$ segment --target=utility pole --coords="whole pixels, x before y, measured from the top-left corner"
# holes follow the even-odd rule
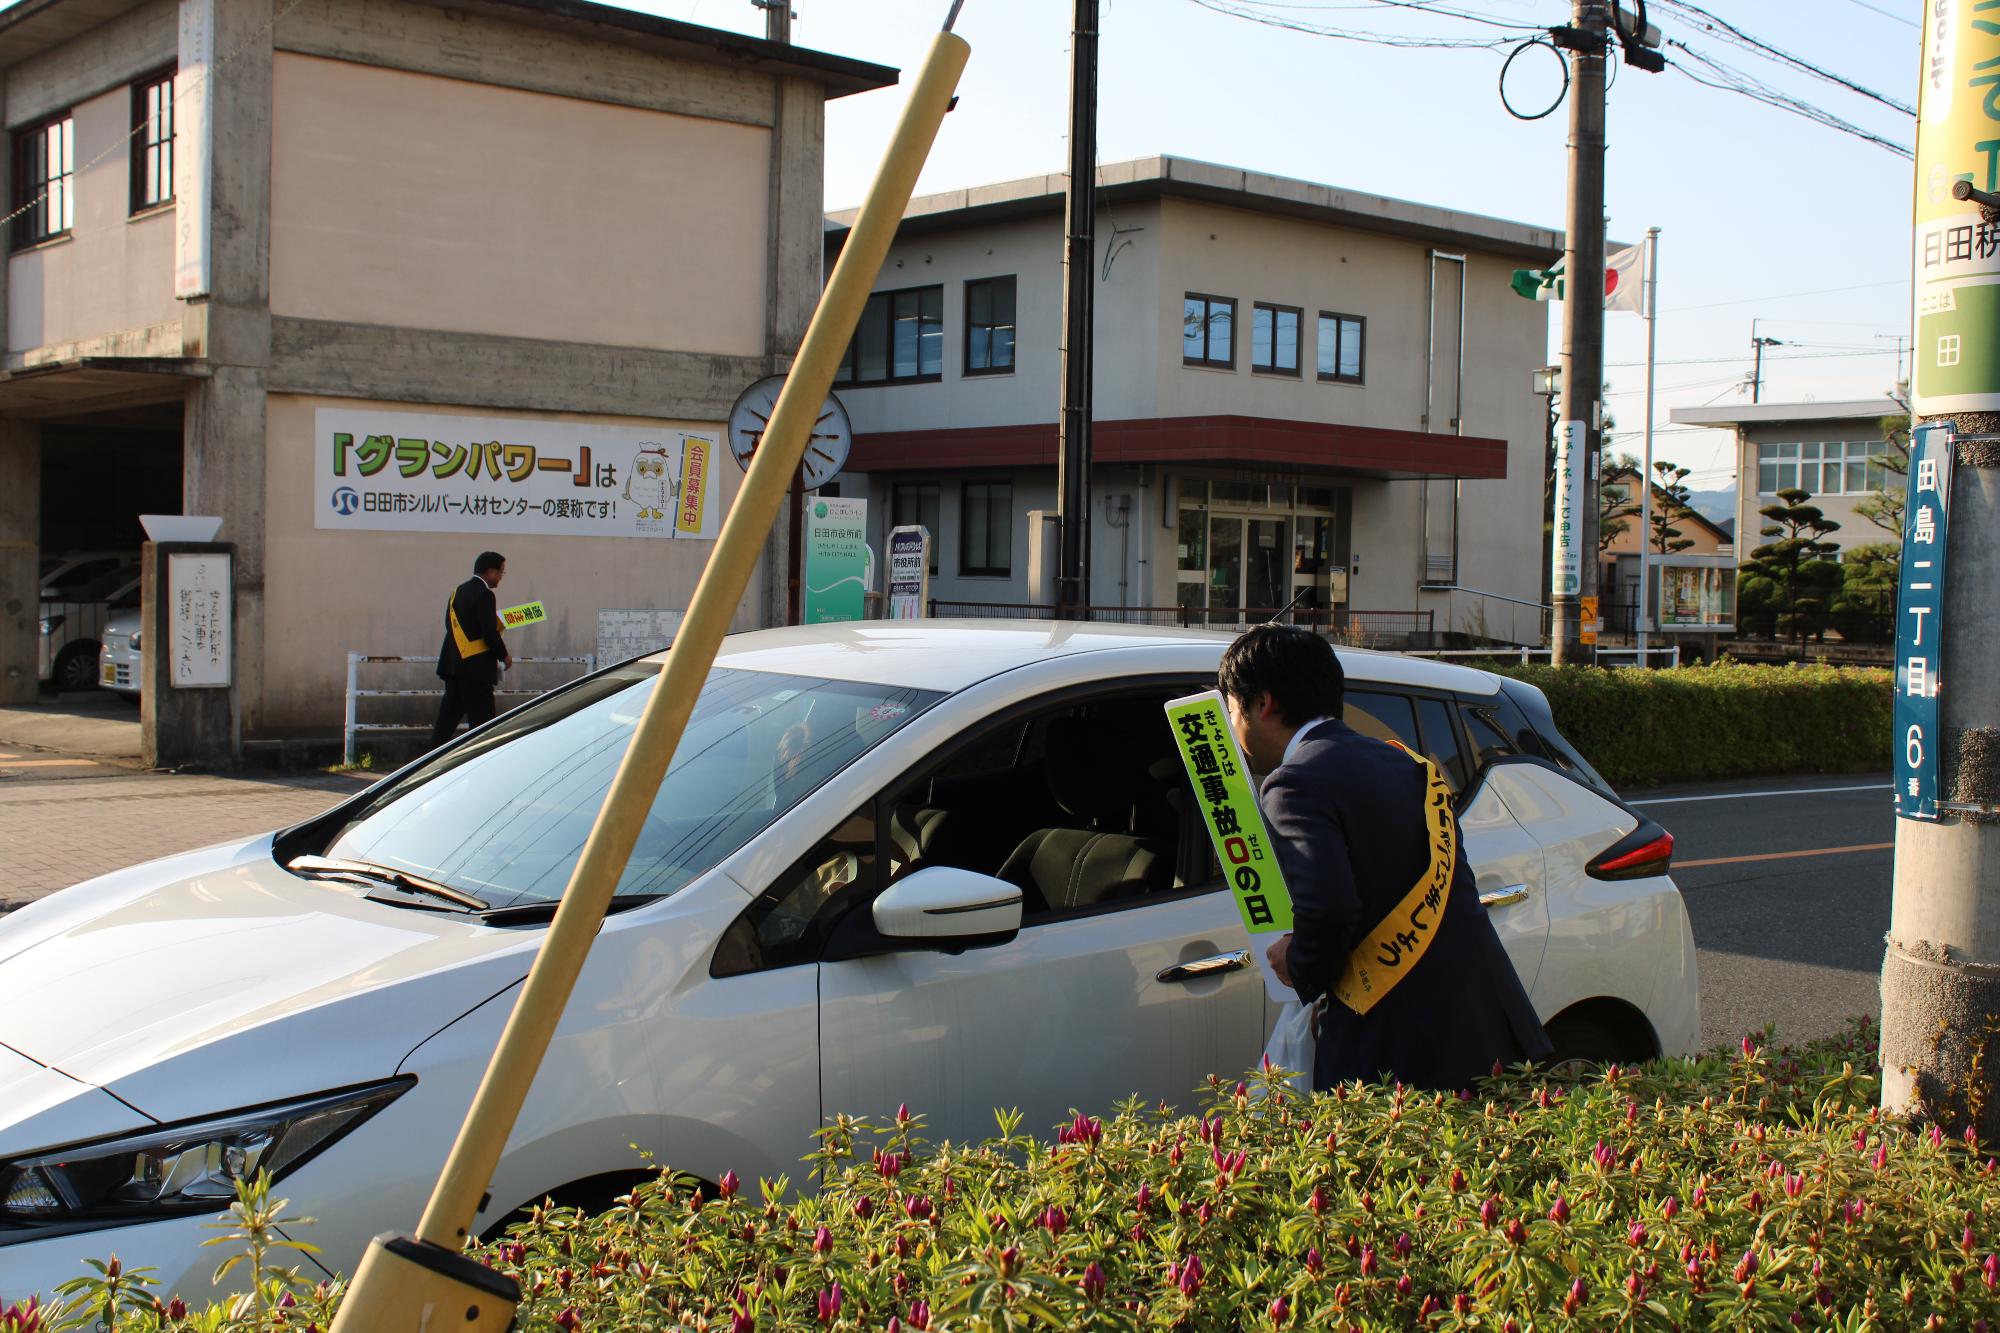
[[[1644,259],[1645,317],[1647,328],[1647,350],[1644,387],[1643,449],[1641,471],[1640,587],[1635,612],[1635,641],[1638,667],[1645,668],[1651,663],[1648,654],[1653,603],[1651,595],[1652,581],[1654,434],[1657,305],[1657,248],[1660,229],[1652,226],[1647,233]]]
[[[1564,258],[1565,294],[1560,362],[1562,374],[1554,524],[1557,546],[1552,578],[1552,660],[1557,664],[1580,662],[1580,596],[1596,595],[1599,570],[1595,536],[1601,426],[1605,250],[1603,202],[1606,52],[1609,45],[1608,20],[1599,0],[1573,0],[1572,27],[1553,30],[1554,40],[1568,51],[1571,68],[1568,149],[1568,192]]]
[[[1058,616],[1079,619],[1090,600],[1089,571],[1090,482],[1093,393],[1094,230],[1097,97],[1098,0],[1075,0],[1073,27],[1069,173],[1065,212],[1064,303],[1061,360],[1062,399],[1058,425],[1058,490],[1059,556],[1057,572]]]
[[[1759,320],[1753,319],[1753,335],[1752,340],[1754,359],[1752,394],[1753,404],[1760,401],[1761,389],[1761,368],[1764,348],[1786,345],[1783,341],[1775,338],[1757,336],[1757,327]]]
[[[2000,188],[1984,104],[1966,91],[2000,58],[2000,36],[1975,6],[1925,5],[1915,160],[1912,396],[1913,434],[1898,605],[1892,758],[1897,807],[1891,919],[1881,981],[1883,1107],[1937,1124],[1953,1136],[1971,1128],[1983,1156],[2000,1140],[2000,798],[2000,623],[1992,611],[1993,588],[2000,585],[2000,322],[1992,306],[1976,299],[2000,271],[2000,254],[1954,253],[1953,240],[2000,224]],[[1925,188],[1926,181],[1955,182],[1948,190]]]

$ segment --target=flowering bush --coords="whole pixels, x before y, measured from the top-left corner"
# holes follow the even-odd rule
[[[1882,1116],[1871,1033],[1860,1027],[1846,1037],[1793,1050],[1754,1044],[1701,1059],[1606,1071],[1578,1084],[1513,1070],[1462,1097],[1359,1084],[1303,1099],[1268,1070],[1241,1084],[1213,1083],[1192,1115],[1128,1106],[1103,1121],[1081,1114],[1045,1143],[1003,1114],[996,1137],[980,1145],[926,1145],[920,1118],[904,1111],[878,1124],[844,1117],[825,1130],[808,1161],[822,1188],[795,1196],[775,1180],[750,1191],[731,1174],[707,1189],[664,1173],[597,1217],[544,1209],[479,1255],[523,1283],[522,1330],[975,1330],[1044,1327],[1103,1329],[1662,1329],[1983,1330],[2000,1319],[2000,1186],[1983,1146]],[[250,1326],[301,1329],[325,1314],[318,1302]],[[224,1328],[165,1318],[166,1329]]]

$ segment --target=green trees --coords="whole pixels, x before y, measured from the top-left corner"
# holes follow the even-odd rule
[[[1653,511],[1651,517],[1651,539],[1654,551],[1659,554],[1669,554],[1686,550],[1695,545],[1694,538],[1682,537],[1682,531],[1677,525],[1693,513],[1689,502],[1690,492],[1684,481],[1692,470],[1664,461],[1656,461],[1653,466]]]
[[[1738,612],[1748,624],[1799,643],[1824,631],[1831,605],[1842,584],[1842,568],[1831,560],[1840,547],[1824,538],[1841,527],[1810,502],[1810,492],[1794,487],[1778,491],[1774,503],[1759,508],[1759,514],[1769,521],[1759,530],[1764,537],[1776,539],[1756,547],[1742,567]]]

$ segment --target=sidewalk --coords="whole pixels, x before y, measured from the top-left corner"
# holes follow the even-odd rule
[[[142,861],[287,826],[321,811],[374,780],[326,774],[227,776],[134,772],[73,755],[63,756],[0,743],[0,915],[68,885]]]

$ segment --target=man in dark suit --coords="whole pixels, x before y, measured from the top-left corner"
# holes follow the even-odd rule
[[[1336,655],[1324,637],[1295,626],[1263,625],[1244,634],[1225,652],[1218,676],[1234,731],[1254,770],[1266,773],[1259,799],[1293,903],[1293,930],[1268,949],[1275,971],[1309,1004],[1322,999],[1312,1085],[1319,1090],[1350,1079],[1394,1079],[1426,1089],[1467,1089],[1494,1066],[1545,1058],[1551,1046],[1479,898],[1458,836],[1441,911],[1422,914],[1432,927],[1424,937],[1406,928],[1407,898],[1435,872],[1443,883],[1443,832],[1459,833],[1441,789],[1432,793],[1427,766],[1404,749],[1361,735],[1342,722],[1344,677]],[[1366,956],[1399,955],[1397,967],[1372,969],[1373,991],[1360,1013],[1335,994],[1356,995],[1340,985],[1350,957],[1387,922],[1401,937],[1387,949],[1372,944]]]
[[[494,693],[503,667],[510,667],[512,660],[502,634],[495,592],[505,574],[505,558],[488,550],[476,558],[473,577],[455,588],[448,600],[444,618],[444,635],[436,673],[446,684],[430,742],[434,749],[449,740],[462,717],[474,728],[491,719],[496,711]]]

